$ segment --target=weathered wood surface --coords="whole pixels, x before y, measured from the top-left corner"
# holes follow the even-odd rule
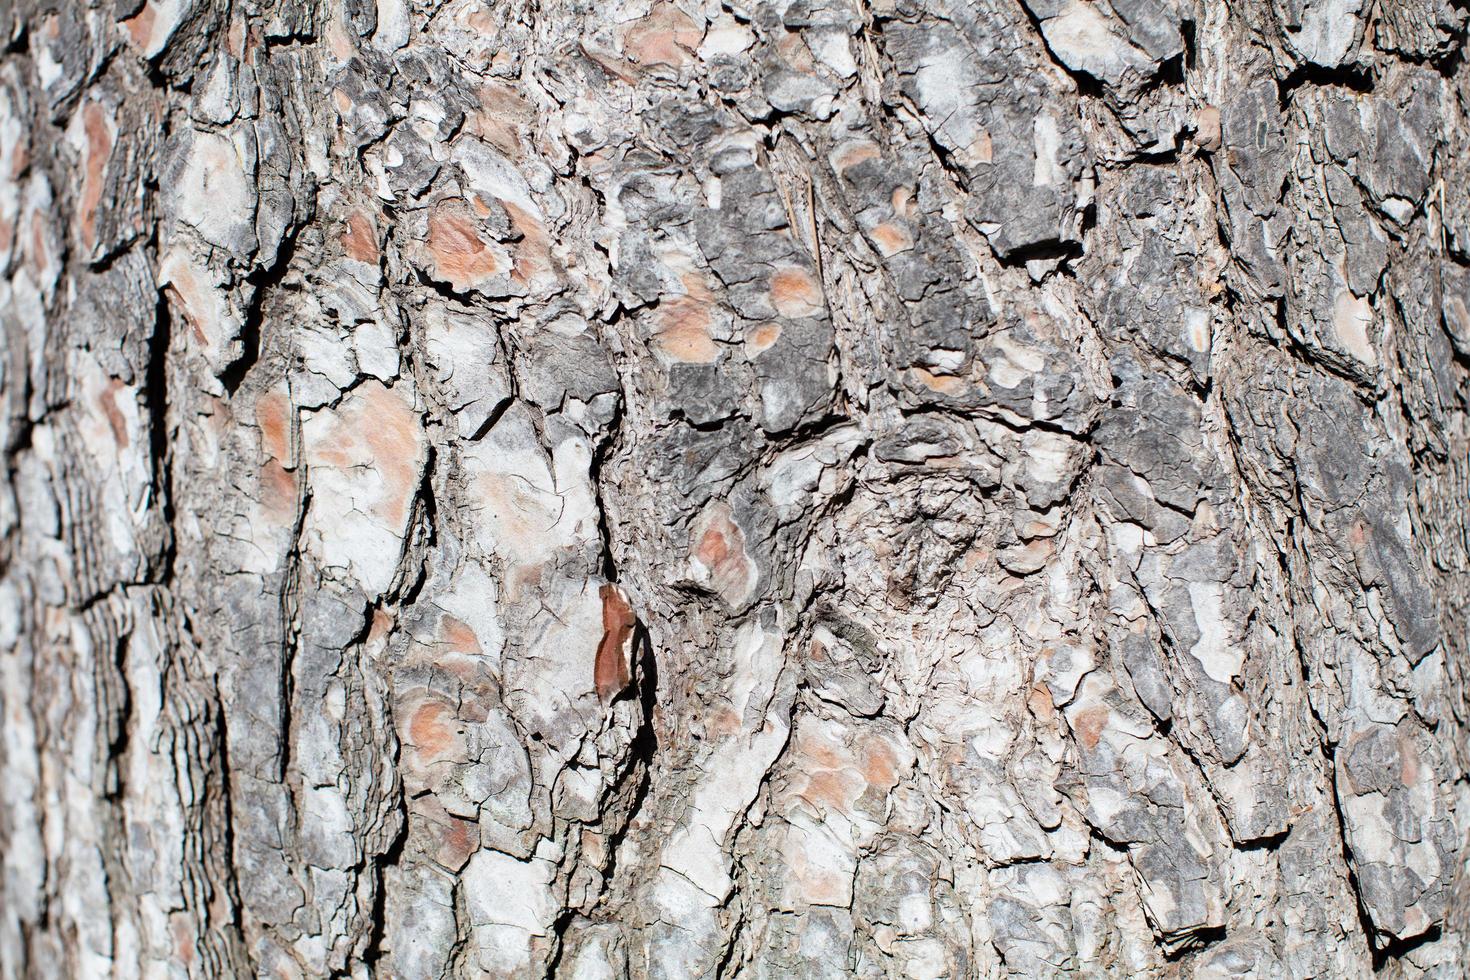
[[[1038,977],[1461,977],[1466,969],[1467,754],[1465,684],[1470,557],[1470,94],[1465,4],[1448,0],[540,0],[0,0],[0,707],[0,977]]]

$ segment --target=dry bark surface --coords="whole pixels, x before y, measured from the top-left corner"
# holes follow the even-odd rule
[[[1470,595],[1470,73],[1459,0],[0,0],[0,977],[525,978],[1463,977],[1467,966],[1467,599]]]

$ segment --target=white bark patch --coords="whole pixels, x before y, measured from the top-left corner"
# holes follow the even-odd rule
[[[409,41],[410,29],[410,17],[407,3],[403,0],[376,0],[376,14],[377,26],[372,37],[372,46],[386,55],[405,47]]]
[[[1075,445],[1074,441],[1063,435],[1044,431],[1030,430],[1024,435],[1022,440],[1029,478],[1037,483],[1048,484],[1060,482],[1068,473]]]
[[[1132,45],[1118,31],[1118,25],[1101,12],[1098,5],[1087,0],[1071,0],[1057,16],[1042,22],[1042,33],[1053,52],[1071,69],[1085,72],[1112,85],[1118,85],[1128,70],[1146,70],[1154,63],[1145,53]]]
[[[857,855],[851,847],[839,839],[831,822],[818,822],[805,814],[795,813],[790,816],[782,846],[782,858],[788,872],[780,892],[779,905],[789,911],[799,911],[814,905],[849,907],[853,899],[853,882],[856,871]]]
[[[1223,684],[1229,684],[1240,672],[1244,663],[1244,651],[1233,642],[1232,631],[1223,607],[1224,587],[1217,583],[1189,582],[1188,587],[1196,623],[1201,637],[1190,650],[1191,655],[1200,662],[1208,676]]]
[[[138,551],[136,537],[151,502],[149,469],[145,434],[141,424],[137,389],[109,378],[94,358],[85,352],[74,357],[72,369],[78,381],[80,404],[78,431],[86,448],[109,478],[103,483],[100,499],[95,500],[96,514],[105,529],[110,543],[119,555],[130,556]]]
[[[481,968],[496,975],[524,971],[531,961],[531,938],[545,936],[554,922],[557,906],[549,887],[555,876],[555,865],[538,857],[525,861],[494,851],[485,850],[475,853],[462,873],[464,894]]]
[[[371,596],[386,591],[395,575],[426,454],[424,433],[405,386],[392,389],[370,380],[345,396],[339,405],[305,415],[301,427],[312,497],[303,530],[309,548],[325,568],[341,569]]]
[[[1339,343],[1353,356],[1371,368],[1378,363],[1377,355],[1369,339],[1368,331],[1373,322],[1373,311],[1367,299],[1357,297],[1347,290],[1342,290],[1337,293],[1334,303],[1334,332]]]
[[[597,509],[588,478],[590,452],[584,439],[568,439],[559,444],[549,461],[525,410],[512,409],[501,419],[489,436],[466,450],[463,462],[478,507],[473,525],[476,538],[487,557],[492,555],[504,563],[508,573],[505,587],[508,597],[518,598],[525,583],[559,551],[592,541],[597,535]]]
[[[195,132],[188,158],[177,186],[170,191],[181,220],[195,228],[203,239],[213,245],[240,253],[253,248],[255,195],[252,183],[254,172],[254,149],[246,145],[247,136],[241,135],[234,140],[224,135],[208,132]]]
[[[1210,315],[1207,309],[1191,307],[1184,311],[1185,329],[1185,334],[1192,349],[1204,354],[1210,350],[1212,333]]]
[[[720,55],[731,57],[738,56],[756,42],[752,32],[737,21],[730,14],[722,12],[707,31],[697,53],[701,60],[708,61]]]
[[[1362,8],[1362,0],[1308,0],[1302,10],[1299,29],[1295,31],[1288,29],[1286,36],[1292,45],[1308,60],[1322,66],[1331,68],[1342,64],[1354,40],[1359,23],[1358,15]]]
[[[703,774],[694,793],[687,822],[676,831],[662,851],[660,864],[691,882],[714,900],[724,902],[734,884],[729,876],[730,858],[725,842],[738,816],[751,805],[772,763],[786,743],[789,730],[785,724],[765,718],[764,709],[772,693],[783,662],[780,637],[749,623],[736,638],[735,672],[729,690],[729,717],[734,730],[720,740],[711,755],[700,764]]]
[[[1055,119],[1050,113],[1041,113],[1036,118],[1034,125],[1035,159],[1032,181],[1033,186],[1040,187],[1060,185],[1067,182],[1066,170],[1057,161],[1061,148],[1061,135]]]

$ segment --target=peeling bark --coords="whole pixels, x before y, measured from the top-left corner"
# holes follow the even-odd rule
[[[770,3],[423,0],[15,0],[0,5],[0,711],[0,977],[1033,977],[1459,977],[1467,954],[1466,610],[1470,589],[1470,93],[1464,4],[1447,0],[820,0]]]

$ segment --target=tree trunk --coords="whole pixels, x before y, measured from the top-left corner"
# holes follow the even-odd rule
[[[3,0],[0,4],[0,448],[0,977],[1034,977],[1458,977],[1466,967],[1470,768],[1465,678],[1470,561],[1470,76],[1460,0],[608,0]]]

